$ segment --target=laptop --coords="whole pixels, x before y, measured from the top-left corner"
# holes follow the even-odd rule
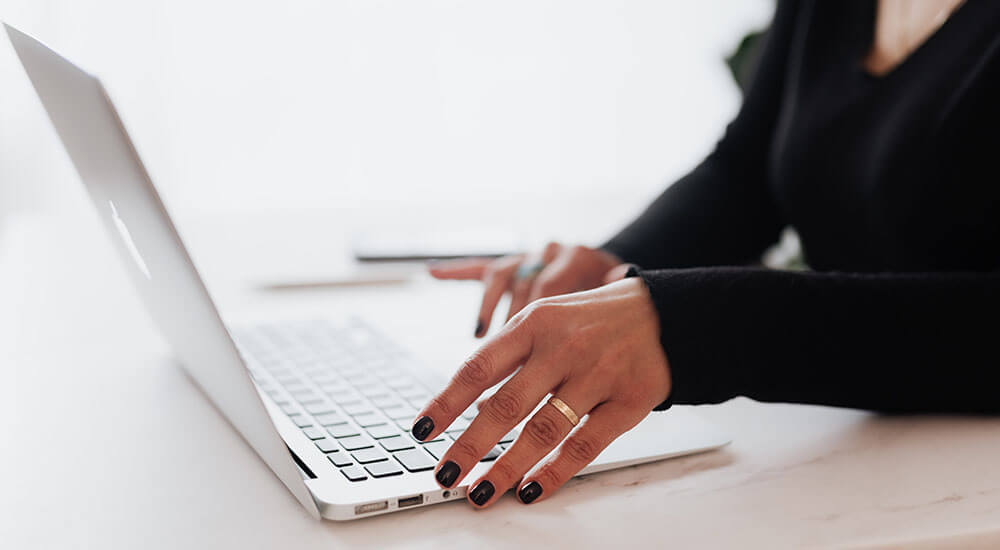
[[[408,352],[359,319],[306,320],[231,328],[223,322],[102,83],[33,38],[5,24],[5,29],[143,302],[184,369],[307,511],[316,518],[350,520],[466,498],[467,485],[447,490],[438,486],[432,474],[441,455],[476,415],[475,409],[466,411],[437,441],[419,442],[409,435],[416,413],[445,384]],[[728,443],[727,436],[683,406],[654,414],[615,441],[579,475],[715,449]],[[465,477],[475,481],[519,434],[514,429]]]

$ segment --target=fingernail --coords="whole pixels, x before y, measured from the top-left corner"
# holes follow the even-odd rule
[[[518,493],[519,499],[525,504],[529,504],[538,498],[542,492],[542,487],[536,481],[532,481],[522,487]]]
[[[428,416],[423,416],[414,424],[411,430],[413,437],[420,441],[425,440],[434,429],[434,421]]]
[[[450,488],[456,481],[461,471],[460,467],[453,461],[446,461],[442,467],[438,471],[435,476],[437,480],[442,486]]]
[[[473,488],[470,494],[470,499],[478,506],[484,505],[493,495],[495,491],[494,485],[489,480],[483,480]]]
[[[475,333],[475,337],[480,337],[482,335],[484,328],[484,324],[482,320],[481,319],[477,321],[477,323]]]

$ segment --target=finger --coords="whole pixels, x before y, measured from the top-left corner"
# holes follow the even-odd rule
[[[631,267],[635,267],[634,264],[619,264],[608,271],[604,277],[604,284],[608,284],[625,278],[625,276]]]
[[[453,487],[485,456],[494,448],[498,441],[530,413],[547,394],[557,386],[563,375],[560,369],[554,368],[537,358],[533,358],[492,396],[487,399],[470,425],[452,445],[442,458],[441,465],[436,473],[436,479],[445,488]],[[513,482],[502,489],[513,487]]]
[[[524,279],[514,280],[509,310],[506,318],[508,321],[529,303],[528,297],[529,297],[535,277],[532,277]]]
[[[487,268],[483,280],[485,286],[480,311],[478,315],[475,334],[477,338],[485,335],[489,328],[496,307],[504,293],[510,288],[516,270],[522,260],[522,256],[510,256],[496,261]]]
[[[546,403],[531,417],[514,443],[480,479],[470,484],[469,499],[475,506],[486,507],[493,503],[509,488],[515,487],[521,478],[542,459],[556,448],[572,430],[574,425],[562,412],[550,403]],[[603,399],[604,389],[583,381],[579,383],[569,382],[558,389],[554,394],[565,402],[578,416],[583,416],[600,403]]]
[[[618,401],[610,401],[602,404],[592,410],[586,420],[567,438],[563,441],[554,457],[526,477],[517,492],[519,501],[528,504],[549,497],[565,483],[595,459],[616,438],[636,425],[649,412]]]
[[[506,326],[495,336],[489,340],[467,360],[456,373],[443,391],[431,399],[427,406],[418,414],[411,430],[412,436],[421,441],[426,441],[434,438],[441,433],[480,396],[482,392],[496,384],[512,372],[527,359],[532,347],[532,332],[524,327],[522,322],[516,321]]]
[[[531,292],[528,298],[528,303],[542,298],[566,293],[572,290],[572,284],[569,276],[572,269],[570,254],[562,254],[542,271],[534,282]]]
[[[482,278],[486,268],[494,260],[487,258],[467,258],[433,263],[428,266],[429,271],[432,276],[438,279],[455,280],[478,280]]]
[[[538,280],[545,272],[550,270],[551,264],[556,263],[562,255],[564,248],[556,242],[550,242],[545,248],[539,258],[539,260],[544,267],[538,275],[532,276],[521,280],[515,281],[512,293],[512,297],[507,317],[508,321],[534,299],[531,296]]]

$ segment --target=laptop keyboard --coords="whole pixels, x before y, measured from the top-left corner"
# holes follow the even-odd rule
[[[432,441],[419,442],[409,434],[416,415],[433,396],[405,367],[414,363],[405,352],[360,321],[354,320],[344,324],[322,321],[302,321],[263,325],[235,331],[233,335],[256,384],[299,428],[349,481],[355,482],[432,470],[450,445],[467,427],[476,414],[475,407],[470,407],[442,434]],[[516,438],[517,431],[511,431],[481,461],[494,461]]]

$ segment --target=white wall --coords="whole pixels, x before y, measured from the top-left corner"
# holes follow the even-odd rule
[[[153,174],[172,204],[182,209],[336,208],[392,201],[415,205],[446,200],[457,203],[497,199],[557,204],[558,197],[626,196],[639,205],[697,161],[710,147],[739,104],[739,96],[721,60],[746,30],[766,24],[772,9],[771,0],[706,0],[694,2],[651,0],[518,0],[499,2],[444,0],[295,0],[262,2],[219,0],[0,0],[0,18],[33,34],[105,78]],[[75,178],[8,43],[0,42],[0,212],[51,207],[60,203],[62,192],[45,182]]]

